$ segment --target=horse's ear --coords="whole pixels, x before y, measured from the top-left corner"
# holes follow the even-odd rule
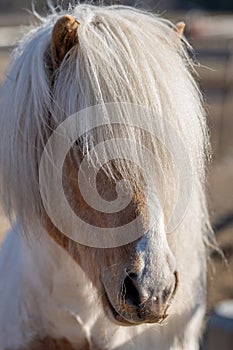
[[[176,49],[177,48],[179,47],[181,43],[181,39],[182,39],[185,26],[185,23],[183,22],[179,22],[177,23],[176,23],[172,30],[172,35],[173,41],[175,45]]]
[[[177,34],[179,38],[182,38],[184,32],[185,24],[183,21],[181,21],[177,23],[176,24],[174,29]]]
[[[67,14],[57,20],[52,31],[51,40],[51,53],[52,59],[53,69],[57,69],[68,52],[74,45],[78,44],[78,36],[77,31],[79,23],[75,18]]]

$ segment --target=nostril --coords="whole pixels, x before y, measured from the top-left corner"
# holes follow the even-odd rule
[[[126,277],[123,283],[122,290],[122,294],[124,301],[127,305],[138,306],[139,306],[141,302],[140,297],[139,291],[137,287],[137,275],[134,273],[129,273]]]

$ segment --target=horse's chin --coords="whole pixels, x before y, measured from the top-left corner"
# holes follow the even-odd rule
[[[107,316],[112,322],[122,326],[134,326],[141,323],[136,323],[132,321],[128,320],[121,315],[113,306],[108,297],[107,293],[105,292],[104,296],[105,302],[104,301],[105,306],[104,308]]]
[[[106,291],[105,292],[103,296],[104,300],[104,306],[105,312],[108,318],[114,323],[121,326],[134,326],[147,323],[151,324],[154,323],[160,324],[166,319],[168,315],[166,314],[161,315],[157,315],[147,319],[142,319],[138,317],[138,319],[135,319],[135,315],[133,314],[127,313],[128,318],[122,313],[124,312],[117,311],[115,307],[112,304],[110,300]]]

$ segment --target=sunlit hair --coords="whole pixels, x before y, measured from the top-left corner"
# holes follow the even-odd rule
[[[149,108],[156,120],[156,124],[160,134],[162,134],[165,120],[171,123],[183,141],[189,155],[193,170],[193,200],[189,203],[196,225],[205,230],[208,223],[204,191],[205,175],[205,160],[209,153],[209,145],[205,117],[200,92],[192,76],[194,69],[186,50],[186,44],[179,40],[170,22],[153,15],[127,7],[116,6],[104,7],[97,7],[89,5],[78,5],[69,12],[79,21],[78,36],[79,43],[68,53],[58,70],[54,72],[51,65],[50,48],[51,32],[55,22],[63,13],[54,14],[44,20],[41,26],[30,31],[15,50],[1,92],[0,125],[1,134],[0,141],[0,186],[3,203],[8,216],[16,215],[25,230],[35,227],[43,212],[38,183],[38,169],[41,155],[46,141],[52,130],[69,116],[89,106],[111,102],[127,102]],[[167,186],[172,186],[172,166],[168,165],[169,156],[163,151],[159,150],[158,142],[141,134],[141,140],[144,144],[151,143],[157,162],[163,166],[163,183],[167,180]],[[121,125],[117,126],[122,129],[129,139],[135,139],[137,134],[134,128],[123,127],[133,123],[133,117],[126,109],[121,117]],[[95,129],[97,139],[109,138],[109,128]],[[122,177],[129,171],[129,167],[121,166]],[[83,138],[83,143],[90,142],[89,138]],[[151,130],[151,134],[156,134],[156,130]],[[170,195],[174,192],[171,188]]]

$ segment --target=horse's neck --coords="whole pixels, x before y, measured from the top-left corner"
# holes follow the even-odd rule
[[[49,336],[57,339],[62,338],[66,338],[79,347],[80,342],[87,342],[90,336],[90,329],[98,314],[101,309],[95,299],[96,293],[92,292],[91,285],[79,267],[68,254],[54,242],[43,231],[40,237],[33,237],[28,240],[21,235],[17,226],[15,230],[10,231],[3,246],[0,258],[0,309],[6,316],[0,318],[5,325],[0,325],[0,348],[9,347],[16,348],[17,343],[25,343],[34,337],[40,337]],[[15,328],[15,340],[7,340],[7,333],[12,339],[12,327]],[[4,335],[1,336],[1,332],[4,328]]]

